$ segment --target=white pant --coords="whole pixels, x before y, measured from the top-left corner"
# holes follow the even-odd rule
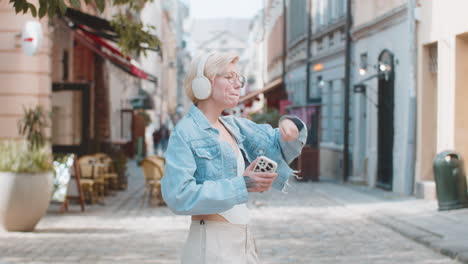
[[[255,242],[248,225],[244,225],[232,224],[227,222],[205,221],[192,221],[190,228],[188,237],[182,253],[182,264],[226,264],[230,263],[235,264],[259,264]]]

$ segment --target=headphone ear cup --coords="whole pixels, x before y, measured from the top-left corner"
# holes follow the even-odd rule
[[[204,76],[199,76],[195,78],[194,78],[192,82],[192,89],[195,97],[199,100],[204,100],[208,98],[211,94],[211,83],[209,79]]]

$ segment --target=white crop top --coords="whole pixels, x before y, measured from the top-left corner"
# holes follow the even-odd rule
[[[227,221],[233,224],[244,224],[242,225],[248,224],[249,220],[250,220],[249,216],[249,212],[247,207],[245,203],[241,204],[236,205],[232,208],[226,211],[219,213],[219,215],[223,216]],[[238,146],[236,144],[237,154],[237,177],[243,177],[243,174],[245,170],[245,164],[243,156]]]

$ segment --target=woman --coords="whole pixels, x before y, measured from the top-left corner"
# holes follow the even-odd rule
[[[193,103],[188,114],[182,118],[172,132],[166,154],[165,174],[162,180],[162,194],[168,206],[175,214],[192,215],[192,222],[182,256],[182,264],[213,263],[219,264],[230,263],[259,263],[255,243],[250,231],[247,203],[248,199],[248,192],[262,192],[267,191],[272,187],[282,191],[287,180],[293,173],[288,164],[299,155],[307,136],[306,126],[297,117],[283,116],[280,120],[279,129],[274,129],[268,125],[258,125],[246,119],[232,116],[221,116],[223,110],[234,107],[238,104],[240,89],[244,85],[245,78],[239,75],[236,67],[238,56],[228,53],[212,53],[200,57],[192,62],[185,81],[186,93]],[[262,155],[274,160],[278,165],[277,173],[254,172],[253,168],[257,157]]]

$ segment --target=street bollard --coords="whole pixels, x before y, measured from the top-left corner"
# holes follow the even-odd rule
[[[458,153],[451,151],[445,151],[436,155],[433,162],[434,175],[435,179],[437,196],[439,206],[439,210],[448,210],[468,207],[468,199],[466,178],[462,158]]]

